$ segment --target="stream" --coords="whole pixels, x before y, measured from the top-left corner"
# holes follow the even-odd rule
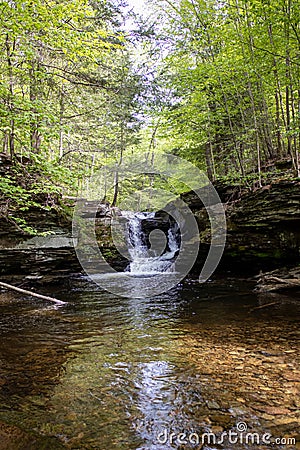
[[[300,408],[299,325],[300,299],[295,295],[273,294],[258,296],[253,293],[253,283],[245,280],[218,278],[203,284],[189,277],[179,284],[176,280],[176,256],[181,250],[181,242],[175,222],[155,236],[143,228],[144,220],[154,221],[154,214],[125,212],[126,224],[124,230],[130,262],[124,272],[92,274],[93,281],[88,276],[70,279],[66,288],[53,287],[49,294],[67,303],[59,306],[10,293],[0,293],[0,331],[1,337],[0,364],[0,450],[89,449],[107,450],[236,449],[298,448]]]
[[[73,449],[124,450],[209,449],[300,448],[295,445],[255,445],[240,441],[234,445],[219,439],[224,432],[241,430],[242,424],[250,431],[262,435],[268,432],[275,438],[299,437],[300,398],[299,393],[299,299],[283,295],[261,298],[252,293],[253,285],[249,282],[234,279],[218,280],[201,285],[195,280],[187,280],[166,293],[153,298],[120,298],[101,289],[87,278],[71,280],[68,289],[54,288],[45,292],[68,302],[62,308],[7,292],[0,293],[1,370],[0,375],[1,397],[0,420],[40,436],[56,438],[44,447],[37,444],[18,446],[13,443],[14,437],[5,436],[7,444],[2,449],[49,449],[68,448]],[[213,433],[219,440],[201,443],[203,433]],[[252,309],[271,301],[276,304],[272,307]],[[148,279],[137,278],[139,286]],[[119,283],[117,277],[110,282]],[[179,433],[186,433],[186,440]]]

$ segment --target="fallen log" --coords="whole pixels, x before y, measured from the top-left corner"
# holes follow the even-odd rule
[[[293,279],[289,278],[290,279],[281,278],[274,276],[265,276],[265,279],[266,281],[275,282],[292,286],[292,287],[296,286],[300,286],[300,280],[296,279]]]
[[[22,289],[3,282],[0,282],[0,287],[3,287],[12,290],[16,291],[23,294],[37,298],[43,299],[44,300],[53,302],[59,305],[63,305],[67,303],[66,302],[47,296],[46,296]]]
[[[280,303],[278,302],[270,302],[272,303],[267,303],[263,305],[256,307],[250,309],[249,312],[250,313],[255,312],[253,311],[259,310],[273,306],[277,305]]]
[[[264,274],[260,274],[257,285],[255,291],[260,293],[281,291],[282,290],[295,289],[300,288],[300,278],[299,273],[289,273],[283,272],[283,277],[278,269],[272,272]]]

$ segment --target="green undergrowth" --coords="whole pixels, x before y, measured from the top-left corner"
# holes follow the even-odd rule
[[[74,189],[72,175],[69,170],[64,169],[54,162],[46,162],[39,156],[29,159],[15,158],[12,162],[7,159],[0,166],[1,171],[0,184],[0,217],[14,224],[17,229],[26,235],[41,235],[50,234],[47,232],[38,232],[33,226],[28,224],[26,217],[32,209],[38,209],[44,212],[49,212],[54,209],[59,212],[61,216],[67,218],[69,214],[69,210],[67,206],[63,204],[62,197],[62,193]]]

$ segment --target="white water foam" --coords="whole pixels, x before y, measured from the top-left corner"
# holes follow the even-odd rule
[[[122,215],[128,219],[127,232],[128,249],[131,261],[128,269],[131,275],[136,276],[140,276],[160,274],[166,274],[174,272],[174,259],[176,252],[180,249],[176,238],[176,224],[168,230],[168,234],[166,237],[167,250],[164,250],[162,254],[153,256],[153,248],[149,249],[147,245],[145,235],[142,229],[142,220],[155,219],[155,213],[143,212],[123,212]]]

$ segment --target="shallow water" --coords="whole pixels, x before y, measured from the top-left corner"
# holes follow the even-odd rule
[[[262,442],[258,445],[248,444],[241,438],[238,444],[220,441],[223,432],[236,432],[242,423],[248,427],[248,432],[269,433],[276,437],[296,437],[299,432],[300,405],[299,400],[299,323],[300,301],[296,297],[283,295],[261,298],[252,293],[252,284],[235,280],[221,280],[201,285],[193,281],[185,282],[167,293],[151,299],[119,298],[102,290],[86,279],[72,283],[72,288],[64,291],[58,289],[48,293],[68,302],[65,306],[57,307],[9,293],[0,293],[0,332],[1,336],[0,365],[1,406],[0,420],[17,425],[23,429],[47,436],[55,436],[67,448],[76,449],[123,450],[202,448],[200,444],[204,433],[213,432],[219,441],[204,442],[204,449],[235,449],[271,448]],[[252,309],[264,303],[276,303],[268,308]],[[272,448],[297,448],[276,443]],[[178,437],[184,431],[187,437]]]

